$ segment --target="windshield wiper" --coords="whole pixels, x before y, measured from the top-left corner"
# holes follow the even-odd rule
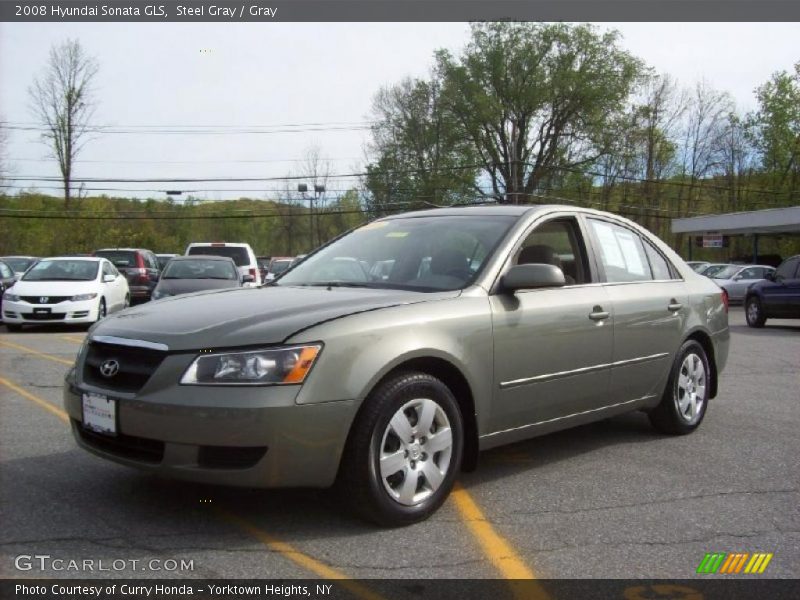
[[[296,284],[296,285],[312,287],[325,287],[329,288],[336,287],[350,287],[354,288],[367,287],[372,287],[369,282],[360,282],[338,281],[334,280],[334,281],[321,282],[317,282],[301,284]]]

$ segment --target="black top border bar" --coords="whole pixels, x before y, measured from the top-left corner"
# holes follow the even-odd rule
[[[282,0],[196,1],[154,0],[149,2],[137,0],[0,0],[0,22],[377,22],[447,22],[515,20],[524,21],[665,22],[773,22],[800,21],[800,2],[793,0]]]

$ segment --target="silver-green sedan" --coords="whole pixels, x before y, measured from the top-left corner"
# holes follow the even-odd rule
[[[205,292],[136,307],[108,317],[92,328],[65,382],[64,400],[78,445],[105,459],[172,477],[214,483],[256,487],[329,486],[337,482],[356,511],[376,522],[393,525],[422,521],[444,502],[460,469],[474,469],[479,451],[629,411],[645,410],[656,428],[668,434],[687,434],[699,426],[717,389],[729,346],[728,315],[720,288],[688,267],[667,245],[634,223],[611,214],[565,206],[498,206],[441,209],[393,216],[362,226],[316,251],[271,284],[260,288]]]

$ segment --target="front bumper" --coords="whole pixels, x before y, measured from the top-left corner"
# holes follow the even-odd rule
[[[4,322],[14,324],[63,323],[85,324],[96,322],[98,314],[98,299],[75,302],[69,300],[55,304],[32,304],[20,301],[14,302],[5,300],[2,305],[2,316]]]
[[[137,395],[116,393],[75,381],[70,373],[64,387],[64,404],[71,421],[73,434],[79,446],[99,456],[122,464],[173,478],[216,484],[252,487],[329,487],[335,480],[341,455],[357,403],[350,400],[303,405],[295,404],[298,386],[244,387],[159,386],[159,381],[152,381]],[[82,426],[82,392],[103,393],[117,400],[117,437],[88,432]]]

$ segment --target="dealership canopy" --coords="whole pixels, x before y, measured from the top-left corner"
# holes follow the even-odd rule
[[[672,232],[698,235],[711,234],[738,235],[800,233],[800,206],[795,207],[771,209],[748,212],[743,212],[675,219],[672,220]]]

